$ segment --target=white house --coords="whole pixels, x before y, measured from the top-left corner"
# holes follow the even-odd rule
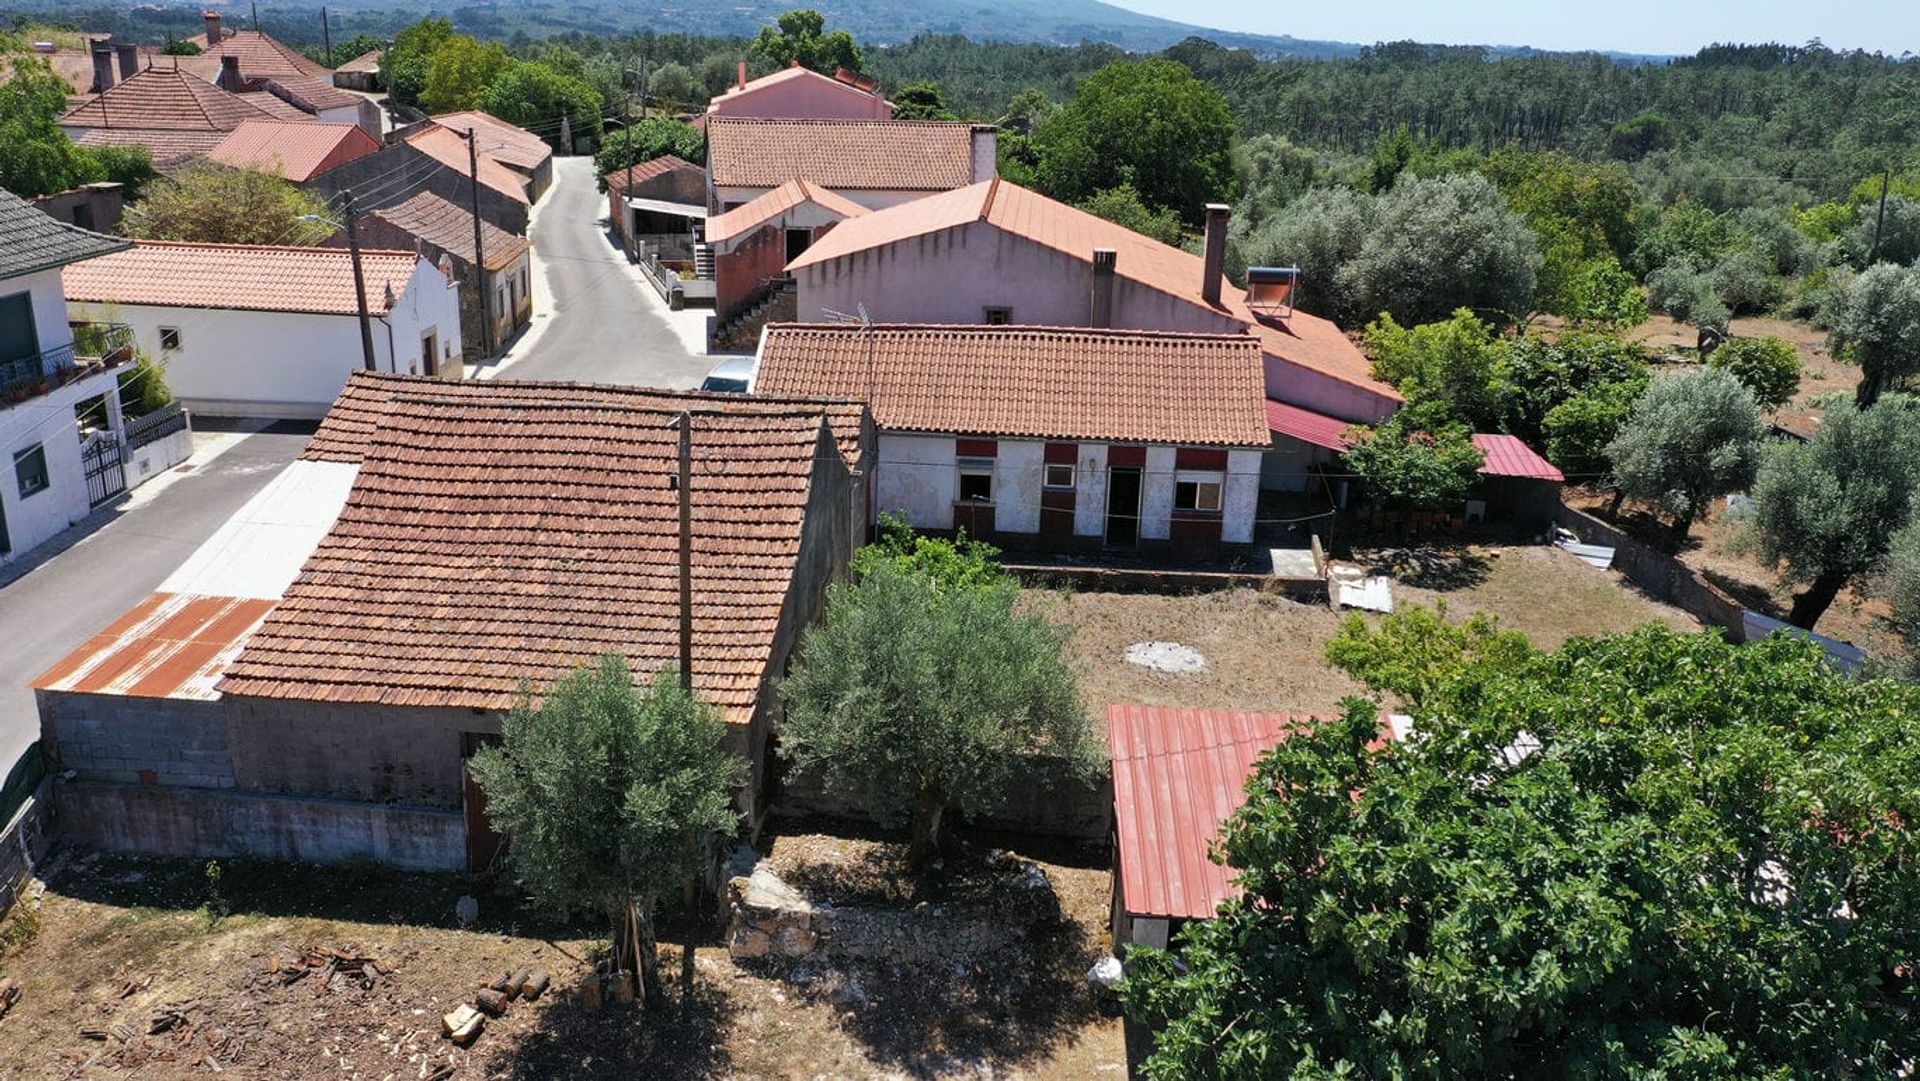
[[[139,241],[131,249],[69,268],[64,275],[68,303],[75,319],[111,320],[131,326],[138,345],[164,365],[170,388],[190,409],[208,415],[314,418],[323,417],[352,372],[366,367],[350,254],[346,250]],[[458,379],[463,376],[460,303],[457,288],[433,263],[411,251],[361,251],[375,370]]]
[[[126,487],[121,461],[120,376],[131,370],[125,337],[95,327],[76,344],[62,290],[61,267],[125,249],[127,242],[58,222],[10,193],[0,190],[0,471],[0,564],[17,558],[54,536]]]
[[[1005,326],[818,325],[774,324],[764,333],[753,393],[861,400],[868,404],[879,432],[869,513],[894,513],[927,530],[961,529],[1006,548],[1093,552],[1106,549],[1205,561],[1252,542],[1263,453],[1269,445],[1260,344],[1249,335]]]

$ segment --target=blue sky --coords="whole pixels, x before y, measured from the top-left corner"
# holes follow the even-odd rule
[[[1690,53],[1713,41],[1801,43],[1817,37],[1833,48],[1867,48],[1891,54],[1920,50],[1920,1],[1902,0],[1636,0],[1529,2],[1522,0],[1454,0],[1367,0],[1347,2],[1288,0],[1108,0],[1127,9],[1220,29],[1362,43],[1408,39],[1431,42],[1524,45],[1557,50],[1596,49],[1665,54]]]

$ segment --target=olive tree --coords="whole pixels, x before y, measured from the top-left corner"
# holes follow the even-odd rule
[[[1833,293],[1828,310],[1834,354],[1862,368],[1862,377],[1856,391],[1856,407],[1870,407],[1888,387],[1920,371],[1920,268],[1880,263],[1860,273],[1851,283]]]
[[[1745,489],[1755,478],[1766,429],[1753,394],[1724,369],[1709,368],[1655,381],[1638,399],[1607,450],[1615,477],[1625,496],[1651,503],[1671,513],[1677,540],[1685,540],[1697,515],[1719,496]]]
[[[1920,514],[1916,517],[1892,539],[1886,565],[1885,587],[1895,628],[1905,640],[1908,653],[1906,678],[1920,683]]]
[[[953,552],[944,542],[929,541],[923,552],[908,538],[889,550],[870,547],[856,561],[858,579],[830,588],[824,621],[803,637],[796,665],[783,686],[788,713],[781,732],[781,752],[800,769],[820,769],[828,788],[855,796],[883,825],[910,825],[909,866],[919,867],[939,848],[946,809],[985,810],[997,804],[1020,763],[1042,753],[1084,776],[1096,763],[1091,729],[1063,655],[1064,634],[1039,614],[1016,612],[1017,586],[976,551]]]
[[[676,672],[667,668],[636,689],[625,659],[608,654],[558,680],[536,705],[529,693],[503,721],[500,745],[479,751],[471,765],[485,794],[489,819],[511,839],[510,857],[515,876],[539,904],[559,912],[597,911],[612,924],[616,968],[637,973],[646,1004],[661,1002],[654,919],[662,894],[677,889],[700,871],[701,852],[688,838],[732,830],[738,820],[731,799],[744,763],[724,750],[725,726],[713,709],[682,688]]]
[[[1211,919],[1188,922],[1168,950],[1132,947],[1121,997],[1151,1038],[1146,1079],[1743,1078],[1898,1077],[1920,1053],[1920,1029],[1911,1022],[1912,964],[1920,945],[1920,832],[1912,831],[1912,779],[1920,769],[1920,688],[1837,673],[1816,645],[1783,635],[1748,645],[1651,626],[1628,636],[1573,641],[1554,654],[1473,658],[1421,705],[1415,738],[1381,748],[1378,706],[1352,701],[1344,718],[1295,733],[1261,757],[1245,787],[1246,803],[1222,826],[1218,854],[1243,890]]]
[[[1893,535],[1908,520],[1915,490],[1920,486],[1920,412],[1903,396],[1891,396],[1864,410],[1839,409],[1830,413],[1809,444],[1781,443],[1769,451],[1754,488],[1755,520],[1762,556],[1808,588],[1795,598],[1788,619],[1796,626],[1811,629],[1844,586],[1875,568],[1888,551]]]
[[[1735,338],[1721,345],[1710,355],[1709,366],[1727,369],[1752,392],[1764,410],[1776,410],[1790,401],[1799,388],[1802,366],[1797,352],[1791,343],[1776,337]]]

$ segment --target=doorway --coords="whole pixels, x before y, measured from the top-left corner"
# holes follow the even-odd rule
[[[438,375],[437,366],[438,350],[437,331],[425,333],[422,339],[422,372],[429,377]]]
[[[474,776],[468,762],[482,747],[499,745],[501,737],[493,734],[464,732],[461,736],[463,795],[463,810],[467,834],[468,870],[481,873],[492,868],[507,846],[507,837],[494,829],[487,815],[485,793]]]
[[[1114,467],[1109,470],[1106,521],[1106,543],[1109,548],[1130,549],[1137,547],[1139,538],[1139,516],[1141,501],[1142,469],[1138,467]]]
[[[785,230],[785,249],[786,261],[790,263],[804,253],[810,246],[812,242],[812,231],[807,229],[790,229]]]

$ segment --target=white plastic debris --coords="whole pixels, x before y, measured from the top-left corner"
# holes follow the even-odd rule
[[[477,899],[470,895],[463,895],[456,901],[456,917],[462,926],[468,926],[477,921],[479,913],[479,907]]]
[[[1113,989],[1124,979],[1124,969],[1122,963],[1114,956],[1105,956],[1094,963],[1087,973],[1087,978],[1090,983],[1105,989]]]
[[[1204,657],[1197,649],[1174,642],[1151,641],[1130,645],[1125,652],[1125,659],[1130,663],[1168,673],[1185,674],[1204,670],[1207,665]]]

